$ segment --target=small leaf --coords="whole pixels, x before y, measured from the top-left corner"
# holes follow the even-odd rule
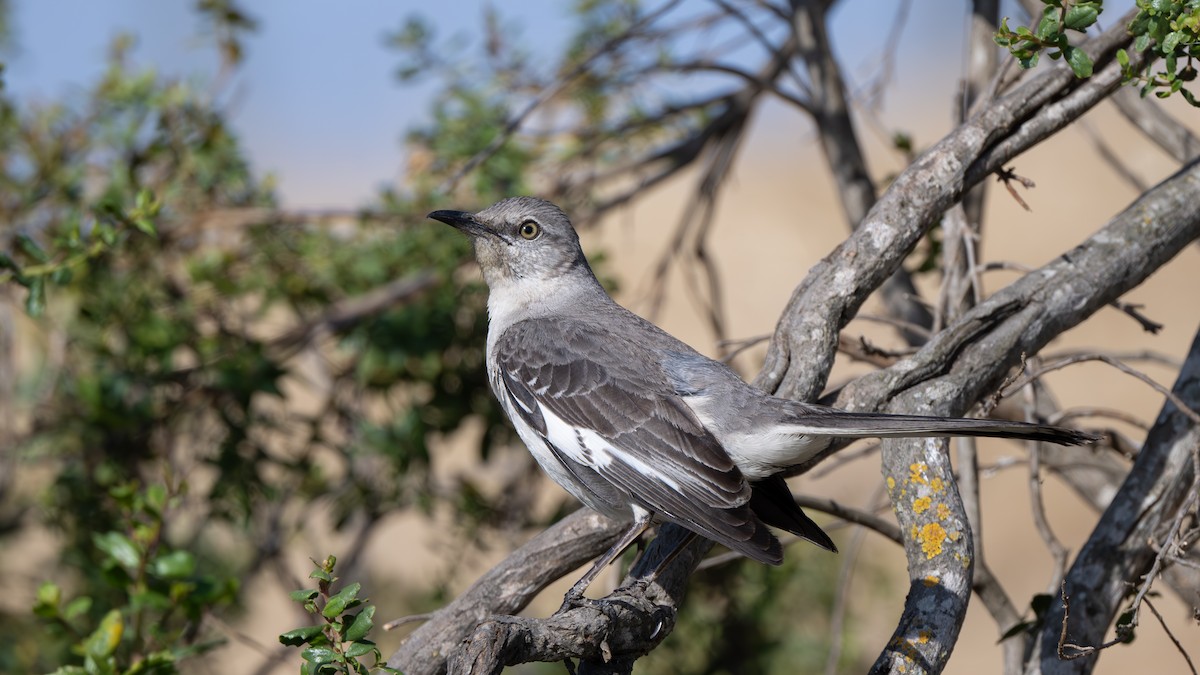
[[[119,610],[113,609],[105,615],[97,629],[88,637],[84,647],[86,655],[97,661],[101,661],[114,653],[119,645],[123,634],[124,626]]]
[[[349,605],[357,599],[357,595],[362,585],[356,582],[345,587],[335,595],[329,598],[322,613],[327,618],[331,619],[335,618],[345,611]]]
[[[1116,57],[1118,62],[1124,70],[1129,67],[1129,57],[1127,52],[1123,49],[1119,49],[1116,53]]]
[[[1134,40],[1132,44],[1133,51],[1142,52],[1149,47],[1151,39],[1148,34],[1139,34]]]
[[[73,270],[69,267],[63,266],[52,271],[49,276],[51,281],[55,284],[60,286],[65,285],[70,282],[73,277]]]
[[[156,576],[166,579],[176,579],[185,578],[193,574],[195,567],[195,560],[191,553],[182,550],[178,550],[156,558],[153,563],[153,571]]]
[[[61,589],[57,585],[50,582],[43,582],[38,588],[33,609],[34,613],[38,616],[44,618],[53,618],[59,613],[59,605],[61,601]]]
[[[50,257],[48,253],[32,238],[26,234],[19,234],[16,238],[20,249],[27,255],[40,263],[45,263],[49,261]]]
[[[1084,79],[1090,77],[1093,72],[1093,64],[1090,58],[1084,50],[1074,47],[1068,46],[1065,50],[1066,59],[1077,78]]]
[[[312,578],[327,582],[331,582],[333,578],[331,574],[321,569],[315,569],[310,573],[309,578]]]
[[[356,615],[351,624],[344,634],[344,640],[356,642],[364,638],[373,626],[373,618],[375,613],[376,607],[372,605],[365,608]]]
[[[26,312],[30,317],[37,318],[44,313],[46,301],[45,294],[45,276],[38,276],[31,279],[28,288],[28,294],[25,305]]]
[[[355,658],[369,654],[378,650],[374,642],[367,641],[355,641],[346,651],[346,656],[348,657]]]
[[[114,229],[109,223],[97,222],[94,231],[96,234],[104,244],[111,247],[116,243],[116,233]]]
[[[338,658],[338,654],[331,648],[327,647],[310,647],[302,652],[302,658],[307,661],[317,664],[331,663]]]
[[[144,233],[151,236],[157,236],[157,232],[154,223],[147,218],[135,218],[133,221],[134,226],[139,230]]]
[[[284,633],[279,636],[279,640],[282,644],[290,646],[299,646],[307,643],[314,638],[322,634],[324,625],[313,625],[292,630]]]
[[[133,569],[137,567],[141,558],[140,552],[131,540],[123,534],[116,532],[108,532],[93,537],[96,546],[119,564],[128,569]]]
[[[154,484],[147,488],[145,494],[145,501],[148,508],[156,515],[161,514],[166,505],[167,497],[166,487],[161,484]]]
[[[1042,17],[1036,29],[1036,36],[1043,40],[1049,41],[1059,34],[1059,29],[1061,14],[1061,8],[1048,6],[1044,9]]]
[[[289,593],[289,597],[296,602],[306,602],[314,599],[318,596],[319,592],[317,589],[301,589],[292,591]]]
[[[81,596],[68,603],[63,613],[64,617],[69,620],[73,619],[86,613],[92,607],[92,599],[87,596]]]
[[[1173,31],[1166,36],[1161,45],[1161,51],[1164,53],[1173,53],[1181,42],[1187,37],[1186,33],[1179,31]]]
[[[1090,2],[1085,2],[1072,6],[1067,12],[1064,18],[1064,23],[1067,28],[1082,32],[1095,23],[1101,8],[1098,3]]]

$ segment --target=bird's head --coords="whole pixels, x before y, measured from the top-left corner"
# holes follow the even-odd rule
[[[494,290],[500,285],[524,280],[551,281],[582,271],[591,276],[576,233],[565,213],[551,202],[531,197],[514,197],[500,201],[477,213],[445,210],[434,211],[427,216],[452,226],[471,237],[477,259],[488,283]]]

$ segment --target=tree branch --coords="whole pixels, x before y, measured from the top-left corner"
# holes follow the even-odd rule
[[[1200,235],[1200,205],[1194,197],[1200,187],[1200,165],[1198,161],[1150,191],[1073,251],[992,296],[964,316],[963,322],[991,320],[993,326],[985,331],[955,331],[953,326],[934,337],[918,354],[886,370],[868,374],[846,387],[838,401],[844,408],[865,409],[899,391],[889,406],[889,410],[945,415],[962,414],[1025,353],[1036,353],[1042,346],[1142,280]],[[969,532],[943,446],[932,440],[884,441],[883,470],[902,531],[919,533],[905,542],[909,557],[910,591],[900,624],[875,667],[878,673],[915,665],[938,673],[948,658],[969,600],[969,569],[973,561]]]
[[[1103,77],[1103,86],[1077,80],[1064,63],[1044,71],[983,109],[920,157],[898,177],[849,239],[814,267],[793,294],[778,325],[756,385],[776,395],[813,401],[825,384],[837,347],[837,336],[869,294],[897,269],[926,230],[971,187],[993,170],[996,163],[1013,157],[1068,123],[1119,85],[1116,62],[1097,72],[1093,79]],[[1090,55],[1107,57],[1131,40],[1121,24],[1084,44]],[[1069,93],[1086,90],[1087,96],[1069,97]],[[1039,111],[1053,106],[1056,113],[1043,115]]]
[[[409,675],[440,673],[446,669],[446,658],[457,650],[463,640],[477,624],[492,615],[517,612],[550,583],[590,561],[614,543],[625,527],[587,509],[580,509],[537,535],[477,581],[450,604],[433,613],[430,619],[412,633],[387,663]]]
[[[1068,572],[1064,587],[1074,611],[1065,627],[1065,636],[1072,643],[1086,647],[1100,646],[1121,603],[1156,559],[1155,551],[1146,543],[1174,535],[1163,530],[1178,517],[1181,508],[1194,494],[1197,477],[1195,467],[1197,450],[1200,446],[1200,426],[1168,400],[1164,406],[1130,472]],[[1070,660],[1060,660],[1060,632],[1064,631],[1064,606],[1056,606],[1047,614],[1036,652],[1040,661],[1030,664],[1028,672],[1040,672],[1045,675],[1090,672],[1098,659],[1098,651]],[[1200,335],[1198,331],[1173,389],[1174,394],[1192,408],[1200,407]]]

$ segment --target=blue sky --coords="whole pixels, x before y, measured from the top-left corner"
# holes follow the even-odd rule
[[[293,207],[354,207],[367,202],[380,186],[401,179],[404,131],[422,122],[428,110],[434,83],[400,86],[392,76],[399,58],[384,46],[384,35],[415,13],[428,19],[442,38],[458,35],[468,40],[480,28],[483,0],[445,0],[438,2],[367,0],[246,0],[244,7],[260,21],[260,29],[248,39],[246,60],[222,101],[257,170],[275,174],[284,204]],[[137,0],[12,0],[16,51],[4,56],[6,87],[23,100],[52,100],[80,92],[101,74],[108,43],[122,30],[137,36],[134,65],[154,68],[167,75],[196,77],[199,82],[211,82],[217,70],[217,55],[189,1]],[[944,54],[960,53],[968,3],[939,0],[914,0],[896,61],[899,65],[885,113],[922,119],[924,101],[946,102],[961,65],[945,61]],[[843,0],[833,17],[831,31],[851,77],[864,78],[876,69],[897,3],[878,0]],[[572,32],[571,2],[548,0],[494,3],[510,25],[519,28],[525,48],[553,59]],[[760,123],[771,124],[776,116],[794,114],[778,106],[767,111]],[[1127,1],[1117,3],[1101,18],[1112,20]],[[936,116],[948,123],[951,112],[938,109]]]

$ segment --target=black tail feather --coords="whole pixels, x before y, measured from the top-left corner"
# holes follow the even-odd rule
[[[752,495],[749,504],[752,511],[765,523],[792,533],[822,548],[837,553],[837,548],[831,538],[796,504],[786,483],[781,475],[776,475],[751,483]]]

